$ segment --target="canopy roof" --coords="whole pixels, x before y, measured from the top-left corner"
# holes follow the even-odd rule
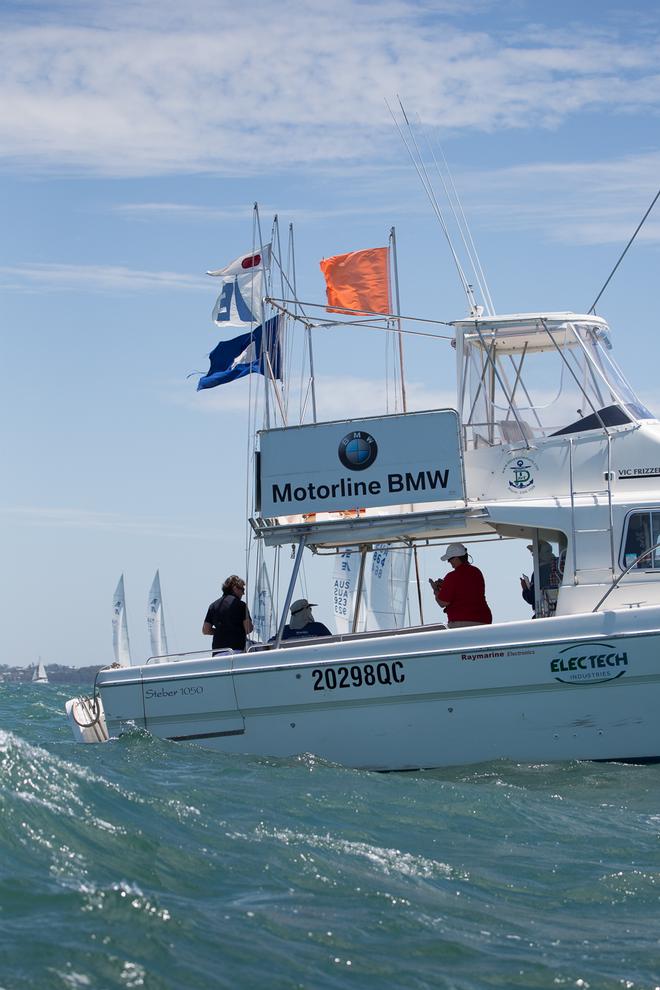
[[[559,313],[539,312],[535,313],[475,317],[451,323],[466,342],[473,346],[490,348],[495,343],[498,353],[508,353],[553,350],[559,347],[574,347],[580,346],[569,324],[592,327],[604,335],[610,331],[606,321],[597,316],[564,312]]]
[[[488,534],[494,531],[489,522],[489,514],[486,508],[482,507],[472,509],[461,507],[378,515],[367,515],[354,518],[291,522],[281,523],[275,519],[250,519],[256,538],[262,538],[267,545],[280,545],[297,543],[304,537],[306,545],[314,550],[386,543],[404,544]]]

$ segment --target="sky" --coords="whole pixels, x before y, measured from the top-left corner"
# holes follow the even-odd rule
[[[0,499],[1,595],[0,664],[101,664],[112,660],[111,605],[115,584],[124,573],[133,662],[149,655],[145,603],[154,572],[159,568],[170,649],[201,650],[203,615],[228,573],[245,573],[249,386],[246,380],[197,394],[191,373],[206,370],[208,354],[221,335],[210,319],[217,288],[205,274],[252,248],[255,201],[266,237],[277,213],[283,238],[294,224],[298,295],[307,302],[324,302],[320,258],[385,243],[391,226],[396,227],[402,312],[446,322],[466,315],[465,299],[443,236],[387,108],[401,100],[427,146],[448,159],[498,312],[588,309],[660,185],[660,11],[654,2],[490,0],[338,0],[327,6],[308,0],[255,1],[247,7],[220,0],[197,0],[190,10],[171,0],[5,2],[0,7],[0,245],[2,456]],[[612,326],[616,358],[644,401],[656,412],[658,344],[654,300],[660,245],[660,207],[648,220],[598,306]],[[330,419],[382,412],[387,349],[376,331],[315,330],[314,343],[321,415]],[[454,405],[453,353],[446,340],[406,339],[406,375],[413,408]],[[517,581],[530,559],[522,544],[476,551],[496,620],[528,616]],[[318,603],[316,618],[331,618],[326,561],[316,578],[308,561],[304,589]],[[423,578],[444,572],[436,550],[423,563]],[[428,592],[427,617],[439,618]]]

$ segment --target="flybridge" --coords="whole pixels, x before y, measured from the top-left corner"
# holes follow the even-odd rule
[[[272,504],[298,502],[308,500],[325,500],[339,498],[380,496],[383,489],[382,483],[377,480],[365,482],[342,477],[339,481],[331,484],[320,484],[316,485],[312,482],[294,487],[289,481],[281,487],[277,484],[272,485]],[[388,493],[414,493],[447,489],[449,477],[449,468],[443,470],[396,473],[387,474],[386,489]]]
[[[406,503],[464,500],[464,486],[458,434],[458,415],[453,409],[433,411],[317,424],[264,431],[260,434],[260,453],[257,470],[257,488],[259,507],[262,516],[273,517],[297,513],[362,509]]]

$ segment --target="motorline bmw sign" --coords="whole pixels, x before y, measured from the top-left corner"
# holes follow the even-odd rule
[[[460,451],[458,415],[455,410],[445,409],[353,420],[348,420],[261,431],[257,483],[258,499],[261,515],[266,517],[414,503],[463,500],[464,490]]]

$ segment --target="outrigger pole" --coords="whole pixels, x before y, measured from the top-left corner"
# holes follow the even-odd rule
[[[434,212],[444,234],[462,286],[466,296],[470,315],[479,315],[483,308],[477,305],[472,285],[469,283],[453,243],[450,232],[439,205],[425,166],[415,135],[401,100],[397,98],[401,112],[410,136],[409,142],[389,104],[385,101],[399,135],[407,151]]]
[[[632,244],[641,228],[655,205],[660,195],[660,188],[652,201],[620,256],[611,272],[587,313],[592,314],[595,310],[597,304],[622,261]]]

